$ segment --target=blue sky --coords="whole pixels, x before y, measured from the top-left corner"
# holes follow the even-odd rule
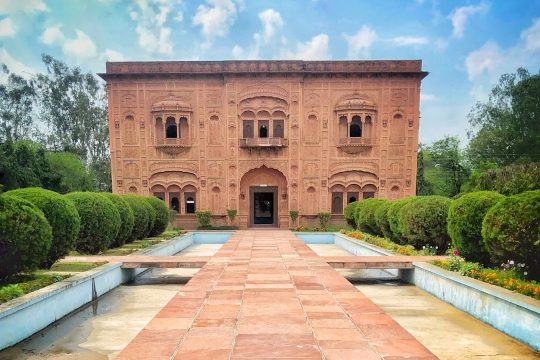
[[[536,74],[540,67],[540,0],[478,0],[466,1],[420,0],[367,0],[357,1],[305,0],[301,1],[209,0],[202,1],[170,0],[0,0],[0,60],[16,72],[27,74],[43,71],[40,54],[47,53],[90,72],[104,72],[106,60],[211,60],[234,59],[423,59],[423,68],[431,73],[422,84],[420,141],[427,143],[447,135],[457,135],[466,140],[468,125],[466,116],[474,102],[486,100],[490,90],[501,74],[515,71],[520,66]]]

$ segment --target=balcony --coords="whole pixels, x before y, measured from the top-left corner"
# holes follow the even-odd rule
[[[171,154],[177,154],[190,148],[191,145],[188,139],[180,138],[166,138],[164,139],[157,139],[155,146],[158,149],[166,153]]]
[[[244,138],[240,139],[239,146],[242,148],[280,148],[288,146],[288,140],[280,137],[268,137],[266,138]]]
[[[373,143],[371,138],[357,137],[353,137],[351,138],[340,138],[337,147],[345,152],[354,154],[371,149]]]

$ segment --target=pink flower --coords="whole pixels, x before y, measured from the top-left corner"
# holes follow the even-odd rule
[[[453,255],[458,255],[459,253],[460,252],[456,249],[453,250]]]

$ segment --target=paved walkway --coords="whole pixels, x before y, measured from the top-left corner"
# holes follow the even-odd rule
[[[237,231],[232,237],[132,341],[120,354],[118,359],[361,359],[437,359],[424,346],[367,298],[290,231]]]

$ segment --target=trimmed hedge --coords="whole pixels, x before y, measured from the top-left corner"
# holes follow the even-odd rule
[[[415,199],[415,197],[407,197],[409,198],[404,198],[393,201],[389,207],[387,213],[387,219],[391,232],[391,239],[401,244],[406,244],[407,240],[404,236],[401,229],[400,224],[400,212],[403,207],[407,204]]]
[[[133,230],[135,216],[133,211],[129,204],[119,195],[110,193],[100,193],[108,198],[114,205],[118,211],[121,219],[120,226],[118,233],[114,240],[109,247],[118,247],[124,245],[129,239]]]
[[[535,190],[508,197],[501,200],[489,209],[482,223],[482,236],[485,244],[493,260],[498,264],[511,260],[517,263],[525,263],[531,278],[540,280],[540,190]]]
[[[18,189],[7,192],[6,195],[15,196],[29,201],[42,211],[52,229],[52,243],[46,260],[39,265],[42,267],[49,268],[59,259],[67,255],[70,250],[74,249],[77,241],[80,228],[80,218],[76,208],[72,201],[55,192],[40,188],[26,188],[22,189]]]
[[[155,211],[151,205],[147,202],[143,196],[131,194],[123,195],[121,196],[129,205],[132,209],[134,213],[134,224],[132,232],[127,242],[131,242],[138,239],[143,239],[147,237],[150,231],[153,227],[155,220]]]
[[[354,228],[356,228],[356,223],[355,214],[356,208],[360,203],[360,201],[355,201],[350,203],[345,207],[344,212],[344,217],[348,224]]]
[[[414,198],[402,207],[399,211],[399,226],[402,233],[409,243],[419,249],[426,245],[437,246],[440,254],[445,252],[450,241],[447,231],[447,224],[448,210],[451,203],[451,199],[441,196],[419,196]]]
[[[156,214],[156,218],[153,226],[150,231],[149,236],[157,236],[165,231],[169,223],[169,210],[167,206],[164,201],[159,198],[152,196],[145,198],[148,203],[152,206]]]
[[[36,268],[47,259],[47,256],[52,243],[52,229],[41,210],[28,201],[21,198],[3,194],[0,198],[0,278],[3,279],[22,271],[32,270]]]
[[[490,262],[488,251],[484,244],[481,233],[482,227],[482,222],[488,210],[504,197],[504,196],[496,192],[490,191],[481,191],[465,194],[453,201],[449,208],[448,215],[448,233],[452,242],[452,246],[458,250],[460,255],[470,262],[478,262],[488,266]]]
[[[387,200],[375,198],[371,198],[362,200],[355,210],[355,216],[357,228],[363,231],[369,232],[375,235],[382,235],[376,223],[375,216],[375,212],[379,206],[388,201]]]
[[[84,192],[74,192],[65,195],[68,199],[72,200],[76,207],[81,220],[81,226],[78,239],[76,246],[77,251],[81,253],[96,254],[105,250],[113,243],[117,235],[121,225],[121,221],[120,214],[113,202],[103,195],[98,193]]]
[[[392,238],[392,234],[389,223],[388,218],[388,211],[393,202],[387,201],[377,207],[374,214],[376,224],[380,233],[386,238]]]

